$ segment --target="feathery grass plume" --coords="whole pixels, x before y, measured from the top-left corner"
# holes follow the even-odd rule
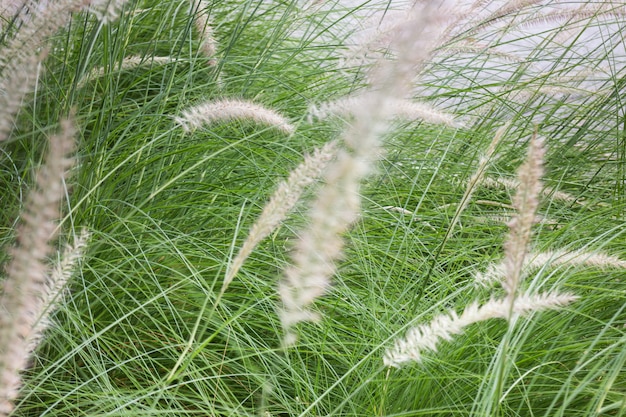
[[[395,60],[383,59],[372,67],[370,74],[372,90],[380,88],[388,88],[388,91],[376,94],[386,97],[392,104],[395,100],[408,98],[412,89],[414,80],[421,72],[425,64],[432,55],[435,48],[441,44],[445,23],[448,19],[450,10],[436,9],[436,4],[429,2],[415,2],[401,23],[395,28],[391,42],[387,51]]]
[[[503,51],[487,44],[478,43],[474,40],[463,39],[451,44],[446,44],[435,51],[435,56],[455,56],[460,54],[479,55],[485,55],[502,59],[503,61],[515,63],[521,63],[525,62],[525,59],[512,53]]]
[[[508,189],[516,189],[519,187],[519,183],[517,179],[502,177],[495,178],[489,177],[485,177],[481,183],[484,187],[491,188],[498,188],[502,187]]]
[[[491,223],[508,224],[515,215],[515,211],[507,211],[509,210],[499,213],[487,213],[480,216],[473,218],[480,223]],[[559,221],[550,219],[542,215],[539,214],[535,216],[535,223],[540,224],[552,226],[557,226],[559,223]],[[476,200],[476,204],[482,204],[487,203],[487,200]],[[491,202],[488,205],[502,204],[503,203]],[[507,205],[502,205],[503,207]]]
[[[493,178],[489,177],[485,177],[481,183],[484,187],[491,188],[497,188],[502,187],[508,189],[517,189],[520,185],[518,180],[504,177]],[[542,194],[555,200],[571,203],[575,203],[583,205],[585,204],[577,199],[574,195],[566,192],[556,190],[552,187],[543,187]]]
[[[392,206],[383,206],[382,209],[384,210],[401,213],[401,214],[409,216],[414,216],[415,214],[414,212],[406,209],[402,207]]]
[[[507,122],[497,130],[485,153],[480,157],[477,169],[468,181],[467,186],[459,206],[456,211],[448,230],[453,230],[462,213],[467,207],[475,190],[480,183],[500,141],[510,126],[510,122]]]
[[[390,98],[387,104],[391,115],[408,120],[419,120],[435,124],[440,124],[452,127],[462,127],[461,123],[455,120],[453,115],[439,110],[427,103],[421,102],[416,102],[404,99],[396,99]],[[337,116],[345,118],[351,117],[358,112],[367,96],[363,97],[359,96],[343,97],[331,102],[324,103],[318,106],[311,106],[309,110],[310,116],[322,120],[333,116]]]
[[[565,21],[587,21],[591,19],[611,19],[616,23],[623,21],[626,16],[626,10],[623,4],[618,5],[611,2],[600,2],[596,4],[592,3],[586,3],[576,9],[556,10],[529,18],[522,23],[519,27],[526,28],[533,26],[538,26],[549,23]]]
[[[195,12],[194,19],[194,25],[197,31],[200,35],[200,51],[209,59],[208,64],[214,67],[217,63],[215,56],[217,49],[217,43],[214,37],[213,28],[210,21],[209,14],[209,5],[207,1],[203,0],[192,0],[191,12]]]
[[[516,14],[524,13],[526,9],[539,4],[545,0],[513,0],[507,2],[502,6],[486,17],[481,17],[480,22],[472,23],[470,29],[464,34],[468,35],[472,35],[487,27],[494,25],[506,18],[515,17]]]
[[[395,35],[392,46],[396,60],[383,60],[372,68],[371,77],[372,84],[369,90],[361,95],[360,107],[353,109],[353,119],[342,135],[345,146],[330,165],[324,179],[324,183],[311,205],[309,213],[309,225],[301,232],[292,257],[292,266],[287,268],[278,288],[282,303],[279,313],[284,333],[283,345],[288,347],[298,340],[293,327],[300,322],[318,320],[320,316],[311,310],[312,302],[325,293],[336,270],[335,262],[342,257],[344,241],[341,235],[348,230],[360,211],[361,202],[359,193],[361,181],[372,171],[374,162],[381,157],[381,138],[388,130],[389,120],[393,115],[393,103],[407,95],[416,72],[428,57],[432,49],[424,47],[427,30],[438,31],[438,16],[429,5],[416,4],[402,27]],[[436,32],[429,34],[432,45],[436,43]]]
[[[525,89],[521,90],[515,89],[510,89],[510,87],[500,88],[496,90],[497,94],[505,93],[507,99],[521,103],[525,103],[537,99],[541,96],[551,98],[556,100],[575,99],[582,97],[597,95],[599,96],[603,95],[605,91],[593,89],[584,89],[579,87],[557,86],[543,86],[527,85]]]
[[[417,216],[415,212],[406,209],[402,207],[392,206],[384,206],[380,208],[388,212],[394,212],[399,213],[403,216],[410,216],[417,222],[423,225],[436,232],[438,230],[428,222],[422,219],[421,217]]]
[[[98,20],[104,24],[109,23],[118,19],[121,11],[128,0],[86,0],[88,5],[87,11],[94,15]]]
[[[143,65],[147,66],[155,64],[160,65],[168,64],[178,60],[179,59],[167,56],[154,56],[150,57],[136,56],[130,56],[124,58],[119,66],[110,69],[120,71],[126,71]],[[78,83],[79,88],[83,86],[87,83],[103,76],[107,73],[107,69],[103,67],[98,67],[83,76]]]
[[[252,102],[240,100],[225,99],[216,101],[208,101],[191,107],[184,110],[180,116],[175,117],[175,121],[187,132],[195,130],[205,124],[209,124],[220,121],[247,120],[271,126],[288,135],[292,134],[295,130],[294,126],[290,124],[286,118],[277,112]]]
[[[578,297],[568,293],[561,294],[556,292],[535,294],[523,293],[518,295],[518,288],[521,277],[523,263],[527,252],[541,188],[541,177],[543,173],[543,162],[545,151],[543,140],[535,134],[531,139],[526,159],[518,171],[520,186],[513,203],[517,213],[509,224],[509,236],[504,246],[505,258],[502,268],[502,283],[507,295],[500,299],[491,299],[481,307],[475,302],[466,307],[460,317],[454,310],[436,317],[427,325],[423,325],[410,329],[404,338],[396,340],[394,346],[386,350],[383,359],[386,366],[399,367],[406,362],[415,361],[420,362],[424,351],[436,351],[438,343],[442,340],[451,340],[454,335],[462,333],[464,328],[474,323],[493,318],[503,318],[511,323],[514,316],[521,315],[536,311],[561,307],[574,301]],[[478,182],[470,180],[470,184]]]
[[[31,353],[28,349],[36,324],[36,315],[42,311],[43,302],[42,296],[47,293],[46,284],[48,270],[47,259],[52,251],[49,242],[54,237],[57,227],[55,222],[59,216],[59,204],[65,194],[65,176],[73,161],[67,156],[73,151],[75,130],[73,121],[69,119],[61,122],[61,133],[50,137],[48,153],[44,165],[39,169],[36,180],[37,186],[29,195],[22,216],[22,223],[17,230],[17,245],[10,251],[11,259],[6,267],[2,293],[0,297],[0,416],[7,416],[13,408],[13,401],[17,396],[21,382],[20,373],[26,366]]]
[[[42,302],[40,306],[40,311],[34,314],[37,321],[28,342],[28,352],[34,352],[44,336],[44,332],[50,327],[52,323],[50,317],[58,307],[63,296],[63,292],[78,264],[82,260],[90,235],[88,229],[82,229],[72,244],[67,244],[59,259],[55,264],[45,283],[44,290],[41,296]]]
[[[24,21],[18,31],[10,38],[0,54],[0,92],[0,141],[7,139],[12,127],[14,117],[22,106],[25,96],[33,90],[37,80],[38,67],[45,57],[45,44],[51,36],[68,23],[71,12],[80,10],[83,4],[83,0],[75,0],[71,1],[48,2],[38,7],[35,1],[27,2],[33,5],[31,18]]]
[[[43,51],[39,54],[29,52],[20,54],[7,64],[3,66],[2,75],[0,79],[0,89],[3,93],[0,97],[0,141],[7,140],[13,127],[13,120],[23,105],[23,99],[28,93],[32,92],[37,81],[37,68],[47,55],[47,51]]]
[[[0,96],[0,142],[7,139],[13,126],[13,119],[22,107],[26,95],[34,90],[37,80],[37,75],[40,70],[40,64],[46,57],[45,47],[48,39],[59,30],[67,25],[71,17],[71,13],[83,10],[88,3],[91,11],[101,10],[106,4],[106,10],[111,10],[125,2],[118,0],[114,1],[100,0],[87,3],[83,0],[66,0],[39,2],[35,0],[31,0],[27,3],[32,16],[24,22],[3,48],[0,57],[0,91],[4,92]],[[102,12],[102,18],[112,18],[109,12]]]
[[[531,254],[530,259],[529,266],[536,267],[550,263],[553,265],[583,265],[591,267],[604,268],[622,268],[626,269],[626,262],[618,257],[600,252],[595,251],[591,252],[583,250],[578,250],[568,251],[560,249],[558,250],[535,253]]]
[[[304,161],[292,171],[287,179],[280,183],[268,202],[264,207],[262,213],[251,228],[246,239],[238,253],[231,263],[226,275],[222,288],[222,293],[226,289],[238,271],[257,245],[274,230],[293,208],[299,200],[304,189],[318,179],[337,151],[337,141],[330,141],[321,148],[316,150],[310,155],[305,156]]]
[[[415,0],[412,5],[400,10],[386,10],[383,16],[375,15],[360,25],[362,29],[353,36],[353,41],[344,55],[340,66],[344,68],[376,65],[391,55],[398,56],[398,39],[414,29],[410,27],[417,21],[416,17],[421,10],[434,6],[434,2],[430,4],[421,3]],[[457,14],[458,7],[443,9],[446,5],[442,2],[436,6],[440,8],[436,16],[431,14],[431,18],[437,18],[437,24],[429,23],[427,30],[434,30],[434,36],[425,36],[413,39],[415,51],[425,51],[430,54],[439,44],[443,30],[451,19],[460,18]],[[413,74],[414,78],[419,75],[419,70]]]
[[[404,338],[396,340],[393,347],[386,350],[383,361],[386,366],[399,367],[408,362],[421,362],[424,351],[436,352],[438,344],[442,340],[451,341],[454,335],[462,334],[465,327],[478,322],[496,318],[509,319],[509,302],[505,299],[491,299],[482,306],[475,302],[466,307],[460,316],[453,310],[436,317],[428,324],[412,328],[408,331]],[[541,293],[536,295],[522,294],[516,297],[513,307],[513,314],[522,315],[537,311],[562,307],[576,300],[577,296],[567,293]]]
[[[528,252],[528,248],[531,238],[532,227],[535,222],[535,217],[539,203],[539,198],[542,188],[541,178],[544,172],[543,163],[545,153],[544,140],[535,133],[530,140],[526,161],[519,167],[518,176],[520,185],[513,199],[513,205],[518,213],[509,223],[509,233],[504,245],[504,278],[502,285],[506,292],[510,302],[513,303],[521,277],[524,260]]]
[[[5,19],[7,19],[16,14],[27,2],[26,0],[9,0],[7,1],[2,1],[0,4],[0,16]]]
[[[563,265],[584,266],[599,268],[626,268],[626,262],[618,257],[600,252],[594,251],[577,250],[569,251],[561,249],[542,252],[532,252],[527,255],[524,262],[523,270],[535,269],[540,268],[546,265],[555,266]],[[505,275],[504,265],[503,261],[498,263],[490,264],[485,271],[475,274],[475,279],[476,283],[487,286],[501,281]]]
[[[19,18],[20,11],[24,6],[27,2],[27,0],[12,0],[8,1],[4,1],[0,2],[0,31],[4,30],[5,26],[4,27],[5,22],[11,22],[11,20],[15,18]]]
[[[293,264],[285,269],[283,280],[279,283],[278,291],[284,307],[278,312],[285,332],[284,345],[289,346],[296,342],[296,335],[292,328],[298,323],[304,321],[316,321],[320,317],[309,308],[315,300],[325,293],[336,270],[335,261],[342,256],[343,242],[342,234],[346,232],[358,215],[360,207],[359,187],[361,178],[371,169],[366,162],[355,158],[343,149],[338,152],[336,163],[331,165],[325,177],[326,185],[320,189],[310,211],[310,226],[301,233],[292,256]]]

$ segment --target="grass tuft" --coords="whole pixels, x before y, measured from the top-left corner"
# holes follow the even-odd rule
[[[47,295],[50,264],[62,269],[64,287],[38,322],[50,324],[30,348],[13,328],[22,321],[36,334],[35,315],[3,314],[2,332],[28,360],[0,363],[11,374],[0,383],[6,414],[25,416],[191,416],[421,416],[448,415],[576,417],[625,415],[624,281],[626,193],[623,6],[613,2],[500,0],[447,3],[392,0],[322,1],[208,0],[73,1],[0,5],[0,238],[3,273],[0,312],[22,303],[13,290],[10,265],[19,262],[25,272],[45,271],[38,291]],[[75,163],[52,203],[44,205],[54,227],[24,209],[41,188],[36,174],[53,149],[46,144],[74,108]],[[76,254],[59,254],[68,243],[79,249],[81,230],[89,230],[88,248],[73,273],[68,272]],[[25,223],[33,242],[46,250],[18,257]]]

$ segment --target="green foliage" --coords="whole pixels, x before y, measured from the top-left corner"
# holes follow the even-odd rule
[[[144,1],[128,3],[117,22],[103,24],[86,14],[76,14],[70,27],[55,38],[38,89],[16,122],[12,141],[0,147],[1,243],[8,244],[33,167],[40,163],[43,133],[55,129],[61,116],[74,107],[82,131],[70,199],[61,224],[66,231],[86,226],[92,231],[91,247],[28,373],[15,416],[234,416],[432,416],[436,415],[567,416],[626,416],[625,284],[622,269],[549,264],[530,273],[525,284],[533,288],[562,288],[582,298],[562,311],[540,313],[520,320],[510,329],[501,321],[478,323],[421,362],[398,370],[382,366],[383,350],[411,327],[450,309],[460,310],[475,298],[486,299],[490,293],[474,284],[474,274],[500,259],[507,228],[499,219],[510,214],[511,188],[480,186],[457,223],[453,219],[469,179],[499,126],[512,122],[485,176],[513,179],[533,131],[548,138],[546,187],[534,244],[538,251],[563,248],[606,252],[626,260],[625,213],[624,69],[619,64],[626,55],[615,31],[618,16],[557,17],[548,30],[532,20],[548,10],[539,2],[490,22],[469,19],[476,30],[454,35],[441,45],[417,82],[418,97],[460,117],[467,126],[457,129],[416,122],[399,122],[386,140],[386,155],[362,190],[365,202],[361,217],[346,237],[348,244],[332,289],[315,303],[324,320],[299,325],[300,339],[294,348],[282,349],[276,287],[307,209],[303,205],[253,253],[222,297],[218,295],[228,263],[277,184],[314,148],[338,136],[342,125],[335,121],[308,121],[306,108],[361,88],[363,67],[339,67],[355,16],[394,8],[394,2],[343,8],[336,4],[305,8],[300,1],[235,0],[206,2],[218,48],[215,67],[199,51],[200,39],[187,1]],[[225,97],[251,100],[283,113],[298,127],[289,138],[271,128],[241,121],[213,124],[187,135],[173,121],[181,110],[198,101]],[[587,26],[599,48],[581,56],[575,38],[563,35]],[[505,352],[510,357],[500,398],[493,398],[496,363]],[[139,56],[145,63],[124,70],[121,62],[128,56]],[[520,18],[541,33],[540,40],[519,29]],[[467,43],[491,47],[453,53]],[[171,63],[157,63],[152,57],[171,56]],[[567,193],[573,200],[556,199],[556,191]],[[521,60],[503,59],[505,50]]]

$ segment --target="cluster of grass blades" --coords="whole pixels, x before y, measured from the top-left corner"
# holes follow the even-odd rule
[[[297,325],[298,341],[288,349],[283,346],[277,287],[307,215],[306,204],[317,189],[306,190],[285,221],[257,246],[224,292],[220,291],[230,263],[278,184],[314,149],[340,136],[349,116],[319,120],[309,109],[359,92],[368,82],[366,72],[387,54],[368,30],[390,28],[409,2],[361,1],[347,7],[343,1],[160,1],[128,1],[116,21],[104,22],[81,12],[53,40],[36,89],[16,119],[9,142],[0,144],[1,244],[10,245],[22,202],[43,153],[42,136],[55,129],[63,115],[73,108],[80,131],[69,199],[60,223],[65,235],[86,226],[92,234],[87,252],[25,376],[14,416],[435,416],[626,416],[626,343],[624,260],[626,149],[624,135],[623,4],[537,1],[457,3],[445,22],[452,24],[416,77],[414,96],[456,117],[458,127],[398,119],[384,141],[385,153],[362,187],[363,211],[345,237],[346,248],[328,293],[314,302],[321,321]],[[383,352],[410,328],[451,310],[460,311],[474,300],[487,301],[493,290],[478,284],[476,278],[501,260],[516,187],[515,173],[535,132],[546,138],[544,186],[529,260],[541,253],[553,254],[539,265],[528,265],[524,286],[533,290],[565,289],[580,299],[559,311],[540,312],[517,320],[512,327],[500,319],[474,324],[417,362],[398,369],[383,366]],[[247,116],[233,116],[186,131],[176,119],[193,106],[239,99],[273,110],[288,120],[293,132]],[[504,133],[470,195],[467,188],[497,130],[505,125]],[[585,259],[602,252],[616,262],[559,262],[565,250]],[[206,56],[206,42],[214,42],[215,55]],[[504,360],[507,365],[503,378],[496,377]]]

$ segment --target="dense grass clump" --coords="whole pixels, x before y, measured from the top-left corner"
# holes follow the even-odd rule
[[[624,139],[624,6],[613,2],[500,1],[476,2],[331,1],[201,0],[64,2],[0,6],[0,163],[2,260],[6,265],[0,287],[0,416],[235,416],[626,416],[625,225],[626,143]],[[53,187],[42,181],[56,157]]]

